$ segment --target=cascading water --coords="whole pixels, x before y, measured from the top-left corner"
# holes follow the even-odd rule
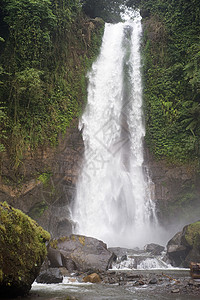
[[[134,19],[123,23],[113,24],[106,24],[100,55],[89,73],[88,100],[87,106],[80,122],[80,129],[83,129],[83,137],[85,148],[84,160],[80,176],[78,181],[76,197],[72,215],[76,224],[75,232],[103,240],[110,246],[133,247],[142,245],[156,240],[155,229],[157,221],[155,211],[155,205],[150,194],[150,181],[144,168],[143,147],[143,139],[145,132],[142,115],[142,89],[140,67],[140,39],[142,31],[140,14],[136,13]]]

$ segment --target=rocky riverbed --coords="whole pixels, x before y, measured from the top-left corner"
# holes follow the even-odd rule
[[[154,299],[180,299],[178,300],[187,299],[185,300],[199,299],[200,295],[200,280],[195,280],[190,277],[190,273],[188,269],[162,269],[158,270],[114,270],[102,271],[97,273],[85,272],[79,272],[71,274],[66,274],[61,284],[48,284],[50,285],[35,284],[31,292],[30,297],[36,296],[47,297],[49,288],[49,294],[57,297],[51,297],[51,299],[66,299],[66,297],[62,298],[63,293],[69,296],[67,299],[76,299],[81,300],[90,299],[94,300],[99,299],[118,299],[122,300],[129,299],[139,300],[140,299],[145,300]],[[109,290],[111,294],[108,297]],[[93,299],[91,296],[92,293]]]

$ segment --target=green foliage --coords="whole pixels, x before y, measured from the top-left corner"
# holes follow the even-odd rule
[[[0,44],[1,55],[0,60],[0,124],[1,128],[0,137],[0,151],[6,150],[13,159],[14,167],[19,167],[25,150],[35,150],[38,146],[57,145],[58,133],[64,133],[74,119],[80,115],[86,96],[86,84],[85,75],[91,63],[97,54],[101,43],[102,31],[104,24],[99,21],[92,23],[82,14],[79,0],[1,0],[1,29],[0,34],[6,42]]]
[[[38,180],[41,181],[44,186],[48,185],[49,182],[52,175],[52,174],[50,171],[49,173],[45,172],[47,173],[43,173],[38,176]]]
[[[159,158],[166,158],[170,161],[182,162],[193,161],[200,156],[199,148],[200,144],[200,52],[199,43],[200,21],[200,1],[166,0],[168,1],[154,0],[145,1],[128,1],[134,5],[139,5],[141,9],[149,11],[148,18],[144,20],[143,58],[144,66],[143,72],[146,124],[147,131],[146,138],[147,143],[154,154]]]

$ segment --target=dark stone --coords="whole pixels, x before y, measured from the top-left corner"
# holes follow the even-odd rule
[[[133,29],[131,26],[128,25],[124,28],[125,36],[127,39],[130,39]]]
[[[59,268],[50,268],[46,270],[41,272],[39,276],[36,278],[36,282],[39,283],[44,283],[48,284],[57,283],[61,283],[63,281],[63,277]]]
[[[121,261],[126,261],[127,259],[127,255],[124,255],[121,257]]]
[[[143,253],[143,251],[139,249],[132,249],[117,247],[111,247],[109,248],[108,249],[108,250],[114,253],[117,257],[121,257],[125,255],[130,255],[128,256],[133,255]]]
[[[152,278],[149,282],[149,284],[157,284],[158,282],[159,281],[155,278]]]
[[[48,247],[48,258],[50,262],[50,267],[64,267],[71,271],[76,270],[85,272],[90,271],[103,271],[107,270],[111,267],[113,260],[115,256],[112,252],[108,251],[106,244],[96,239],[89,237],[77,235],[73,235],[61,238],[57,240],[52,240]]]
[[[200,279],[200,263],[195,263],[191,262],[190,265],[190,274],[193,279]]]
[[[182,232],[179,232],[168,242],[167,247],[167,257],[169,258],[170,262],[172,265],[177,267],[182,266],[186,256],[187,256],[188,252],[188,250],[185,246],[181,245],[181,242]]]
[[[164,251],[165,247],[162,246],[157,244],[151,243],[152,244],[147,244],[144,248],[145,251],[151,253],[153,255],[159,255]]]
[[[142,9],[141,8],[140,13],[143,19],[146,18],[150,17],[150,11],[146,9]]]

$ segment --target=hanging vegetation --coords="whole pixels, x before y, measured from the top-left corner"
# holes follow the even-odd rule
[[[86,84],[85,75],[92,61],[96,56],[100,47],[103,30],[103,22],[98,21],[92,26],[88,18],[82,13],[80,1],[76,0],[0,0],[0,21],[0,90],[0,151],[7,151],[12,158],[16,169],[19,164],[24,152],[28,149],[34,149],[42,145],[56,145],[58,133],[64,132],[74,119],[78,117],[82,110],[86,95]]]

